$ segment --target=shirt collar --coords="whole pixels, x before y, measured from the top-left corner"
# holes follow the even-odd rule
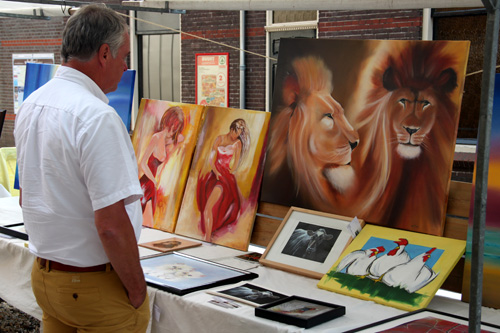
[[[77,70],[67,66],[59,66],[55,74],[54,78],[62,79],[74,82],[81,85],[90,92],[98,98],[107,104],[109,104],[109,99],[94,81],[89,77],[83,73]]]

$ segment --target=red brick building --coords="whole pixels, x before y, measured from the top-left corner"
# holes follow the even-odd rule
[[[49,21],[41,20],[32,20],[8,18],[0,18],[0,109],[7,109],[7,113],[0,140],[0,147],[7,147],[14,146],[14,141],[12,133],[15,119],[14,108],[13,62],[12,54],[55,53],[56,62],[59,62],[59,57],[61,41],[61,31],[65,23],[65,19],[56,17]]]
[[[179,93],[171,99],[187,103],[195,103],[195,57],[197,53],[229,53],[229,107],[239,108],[243,104],[245,109],[262,110],[270,110],[272,95],[273,77],[279,46],[279,39],[285,37],[372,39],[422,39],[424,10],[374,10],[372,11],[304,11],[300,12],[256,11],[188,11],[180,15],[180,30],[191,35],[168,32],[172,35],[177,34],[177,48],[180,60],[173,70],[180,78],[172,81]],[[59,55],[62,31],[67,17],[53,17],[50,21],[4,18],[0,18],[0,109],[7,109],[7,116],[0,142],[0,147],[15,146],[12,133],[15,116],[14,112],[12,55],[22,53],[54,53],[55,63],[60,63]],[[152,96],[144,89],[145,83],[141,80],[144,58],[136,68],[138,72],[138,97],[165,99]],[[246,53],[243,66],[240,62],[240,19],[244,18],[244,49],[253,53]],[[240,102],[240,78],[244,78],[244,99]],[[233,47],[229,47],[193,37],[192,35],[206,38]],[[139,48],[134,51],[140,58],[144,45],[138,42]],[[463,127],[474,127],[478,118],[473,116],[472,125],[459,125]],[[476,109],[465,113],[478,113],[479,103]],[[467,107],[465,94],[463,108]],[[161,22],[163,13],[156,18]],[[478,18],[485,21],[485,14]],[[159,57],[170,57],[162,53]],[[481,60],[477,66],[482,66]]]

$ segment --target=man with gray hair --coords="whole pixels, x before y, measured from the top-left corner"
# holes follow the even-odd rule
[[[122,17],[112,10],[100,5],[88,5],[78,10],[68,21],[64,31],[61,54],[63,62],[53,79],[29,96],[17,114],[14,133],[17,147],[22,210],[31,252],[36,256],[32,271],[32,287],[38,303],[43,311],[43,328],[44,332],[142,332],[146,331],[150,317],[149,300],[143,272],[140,264],[137,244],[142,224],[140,200],[142,192],[139,182],[136,158],[127,130],[115,110],[108,105],[107,93],[115,90],[127,66],[126,62],[130,50],[128,29]]]

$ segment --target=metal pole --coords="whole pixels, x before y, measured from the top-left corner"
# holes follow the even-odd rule
[[[245,102],[246,98],[245,83],[246,85],[245,70],[246,72],[245,52],[242,50],[245,50],[245,35],[246,37],[245,29],[246,25],[245,16],[245,11],[240,11],[240,48],[241,50],[239,55],[240,57],[240,88],[239,93],[240,97],[239,108],[244,109],[247,107]]]
[[[490,142],[495,76],[495,70],[498,48],[500,13],[498,7],[498,0],[482,0],[487,12],[487,16],[482,83],[478,134],[476,176],[474,205],[473,226],[472,251],[471,262],[471,275],[469,317],[469,332],[480,332],[482,299],[483,262],[485,230],[486,209]]]

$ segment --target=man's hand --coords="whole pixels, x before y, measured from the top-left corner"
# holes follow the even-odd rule
[[[146,297],[147,289],[143,271],[139,261],[139,252],[133,228],[125,208],[123,200],[96,211],[95,212],[95,223],[100,238],[107,255],[114,269],[120,278],[128,294],[131,305],[137,308],[143,303]]]

